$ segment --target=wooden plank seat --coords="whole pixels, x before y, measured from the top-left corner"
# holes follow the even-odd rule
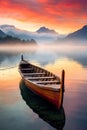
[[[50,84],[50,88],[54,90],[57,89],[61,90],[60,89],[60,84]],[[45,86],[45,87],[49,87],[49,84],[48,84],[46,85]]]
[[[61,82],[57,81],[33,81],[37,84],[59,84]]]
[[[30,76],[39,75],[43,75],[47,73],[23,73],[24,76]]]
[[[34,80],[47,79],[52,79],[56,78],[52,76],[44,77],[46,76],[42,77],[25,77],[30,80]]]

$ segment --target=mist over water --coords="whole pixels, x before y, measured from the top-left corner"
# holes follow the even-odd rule
[[[63,130],[86,130],[87,128],[87,116],[86,118],[87,112],[86,96],[87,94],[87,46],[79,45],[68,45],[70,44],[64,45],[58,45],[54,44],[56,45],[39,45],[34,47],[30,46],[16,46],[0,46],[0,130],[12,130],[18,129],[25,130],[29,129],[34,130],[44,130],[42,129],[49,130],[55,130],[57,126],[54,127],[53,125],[49,124],[49,120],[51,124],[52,122],[51,118],[47,120],[42,118],[45,118],[43,117],[39,117],[39,113],[35,113],[26,102],[26,97],[28,93],[30,92],[26,93],[27,90],[24,87],[20,89],[20,82],[21,78],[18,72],[18,65],[21,59],[21,54],[23,54],[25,59],[34,64],[42,67],[50,71],[59,76],[61,76],[61,70],[64,69],[65,71],[65,87],[64,102],[63,106],[64,112],[62,116],[62,117],[65,116],[65,122],[63,119],[63,123],[62,125],[62,121],[60,121],[63,128]],[[54,117],[52,119],[55,117],[52,115],[50,115]]]
[[[55,45],[55,46],[51,44],[52,45],[44,45],[30,46],[26,46],[22,45],[18,46],[13,45],[11,46],[0,46],[0,62],[1,60],[0,64],[2,64],[2,62],[7,62],[5,61],[11,62],[9,61],[14,60],[14,64],[17,64],[18,61],[18,64],[21,58],[21,54],[23,54],[25,59],[32,61],[35,61],[42,65],[45,65],[49,63],[49,62],[51,63],[55,62],[57,58],[61,59],[64,58],[76,61],[77,62],[78,62],[83,65],[86,65],[87,63],[86,64],[87,59],[86,54],[87,56],[87,46],[84,46],[80,45],[80,46],[65,44],[67,45],[62,44],[64,45]],[[8,65],[10,65],[9,63]]]

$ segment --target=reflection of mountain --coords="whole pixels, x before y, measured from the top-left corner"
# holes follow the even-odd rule
[[[0,67],[6,67],[10,66],[8,67],[16,65],[19,60],[19,56],[20,58],[19,53],[15,52],[17,53],[10,53],[6,52],[8,53],[4,52],[0,52]]]
[[[74,60],[74,61],[78,61],[77,62],[85,67],[87,67],[87,53],[85,56],[85,52],[84,54],[80,54],[74,55],[74,58],[72,55],[68,57]]]
[[[65,124],[65,115],[63,107],[59,112],[52,104],[51,104],[38,96],[28,89],[26,87],[22,81],[21,80],[20,87],[22,97],[25,101],[28,106],[36,113],[38,114],[40,118],[47,122],[52,126],[58,130],[63,130],[63,128]]]
[[[69,58],[67,59],[75,61],[77,62],[85,67],[87,67],[87,50],[85,46],[85,49],[76,47],[74,45],[74,48],[69,48],[69,45],[68,47],[64,47],[64,49],[51,49],[50,46],[48,51],[45,51],[46,49],[46,48],[41,50],[41,49],[39,50],[37,49],[41,47],[30,48],[32,47],[28,48],[28,50],[24,50],[24,48],[17,51],[12,52],[11,50],[11,53],[9,49],[8,52],[0,52],[0,62],[1,64],[5,64],[6,60],[8,63],[8,64],[19,63],[20,59],[20,55],[21,51],[23,53],[24,51],[24,57],[32,62],[32,61],[38,63],[42,66],[46,66],[48,64],[55,64],[55,61],[59,59],[60,60],[62,58]],[[44,50],[45,52],[44,54]],[[67,51],[68,50],[70,51]]]
[[[7,51],[1,51],[0,54],[0,67],[4,67],[13,66],[16,64],[18,64],[21,58],[21,53],[24,54],[24,57],[30,57],[31,60],[32,54],[33,56],[35,52],[36,53],[37,48],[35,47],[31,49],[31,48],[32,47],[28,48],[28,51],[24,50],[24,46],[22,47],[21,45],[21,49],[17,51],[17,48],[15,52],[15,49],[12,53],[12,51],[8,49]],[[23,52],[22,50],[23,48]]]
[[[55,61],[59,59],[59,61],[62,57],[62,59],[65,58],[69,58],[67,59],[75,61],[84,66],[87,66],[87,49],[85,50],[77,47],[76,49],[75,46],[73,46],[74,48],[73,49],[65,46],[64,49],[56,49],[57,47],[56,48],[51,50],[50,46],[49,49],[51,51],[45,51],[45,54],[42,49],[42,51],[39,51],[33,54],[32,57],[29,58],[34,61],[35,61],[40,64],[40,65],[44,67],[45,66],[48,64],[55,64]],[[26,58],[28,58],[27,56]],[[67,51],[68,50],[70,51]]]
[[[66,51],[70,49],[66,48],[65,47],[65,51],[63,50],[64,51],[59,51],[55,52],[58,58],[59,55],[59,58],[64,58],[64,57],[69,59],[70,60],[76,61],[77,62],[82,65],[82,66],[87,67],[87,49],[85,50],[77,47],[77,48],[71,50],[70,48],[71,51]]]

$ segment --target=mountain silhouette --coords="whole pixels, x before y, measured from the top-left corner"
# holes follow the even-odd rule
[[[0,44],[5,43],[7,44],[8,43],[12,44],[15,43],[19,44],[17,43],[22,44],[26,44],[24,43],[29,44],[35,45],[38,43],[32,38],[31,38],[27,35],[27,31],[22,30],[18,29],[14,26],[13,25],[9,25],[5,24],[6,25],[0,25],[0,30],[1,28],[0,33]],[[26,34],[26,39],[25,37]]]
[[[54,31],[56,30],[52,30],[45,27],[41,27],[41,28],[34,32],[32,32],[24,30],[19,29],[12,25],[8,25],[4,24],[6,25],[0,25],[0,29],[8,35],[12,36],[13,37],[17,37],[19,39],[23,40],[27,40],[34,39],[36,42],[41,44],[42,43],[46,43],[44,44],[49,43],[51,43],[57,39],[57,38],[61,36],[59,34]]]
[[[67,36],[66,36],[65,40],[87,40],[87,25],[84,26],[80,29],[72,33]]]
[[[6,37],[6,34],[2,31],[0,29],[0,38],[2,38]]]
[[[59,34],[54,30],[52,30],[43,26],[44,27],[41,27],[35,32],[40,33],[49,33],[57,35]]]

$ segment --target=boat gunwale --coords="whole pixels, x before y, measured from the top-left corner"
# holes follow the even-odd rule
[[[33,65],[28,62],[24,60],[25,61],[20,62],[19,66],[22,64],[22,62],[25,63],[32,65],[34,67],[36,67],[44,70],[45,71],[46,71],[51,74],[54,76],[52,77],[58,78],[59,82],[58,84],[46,84],[48,85],[43,84],[45,85],[41,84],[38,84],[28,79],[26,79],[22,72],[20,66],[19,69],[19,71],[23,79],[27,81],[28,82],[33,83],[31,84],[35,85],[40,88],[43,89],[47,90],[52,91],[60,92],[60,86],[59,86],[61,83],[60,82],[60,78],[54,74],[42,68],[35,65]],[[58,89],[57,87],[51,87],[51,85],[54,86],[52,85],[56,86],[55,85],[57,86],[58,85]]]
[[[47,70],[43,68],[32,64],[25,60],[22,61],[21,60],[20,65],[23,61],[23,63],[31,64],[30,65],[39,69],[43,69],[41,70],[45,71],[49,73],[56,78],[57,78],[57,81],[58,79],[60,83],[60,77]],[[33,73],[32,72],[32,74],[33,74]],[[43,72],[43,74],[44,74],[44,73]]]
[[[51,87],[50,88],[51,84],[49,84],[50,86],[39,84],[36,83],[31,81],[32,80],[29,80],[25,78],[24,77],[20,71],[19,71],[23,79],[24,80],[33,84],[34,85],[35,85],[40,88],[43,89],[51,91],[60,92],[60,88],[59,89],[60,86],[59,85],[61,84],[57,84],[59,87],[57,88]],[[53,84],[52,83],[52,85],[53,85]],[[55,84],[54,83],[54,85],[55,85]]]
[[[27,81],[28,82],[33,83],[31,84],[35,85],[40,88],[43,89],[51,91],[55,91],[59,92],[60,90],[60,88],[58,88],[50,87],[46,85],[38,84],[34,82],[33,82],[30,80],[28,80],[23,77],[23,79]],[[51,85],[51,84],[50,83],[50,85]],[[55,85],[55,84],[54,83],[54,85]]]

